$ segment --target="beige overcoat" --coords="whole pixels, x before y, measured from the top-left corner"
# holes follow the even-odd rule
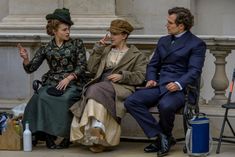
[[[141,84],[142,84],[145,79],[146,67],[148,61],[146,56],[142,53],[133,45],[131,45],[129,49],[114,69],[113,69],[111,73],[114,74],[122,74],[123,78],[119,81],[115,83],[111,82],[114,88],[116,96],[115,95],[116,111],[116,116],[122,118],[125,114],[126,111],[124,105],[124,101],[129,95],[135,91],[135,87]],[[105,68],[106,61],[108,54],[111,50],[111,46],[106,46],[108,47],[94,47],[92,53],[91,51],[90,56],[88,60],[88,71],[94,74],[96,74],[95,75],[94,79],[93,79],[84,86],[83,93],[85,93],[87,87],[93,84],[98,82]],[[81,118],[84,107],[85,109],[86,102],[85,95],[83,94],[81,100],[73,105],[70,109],[77,118]]]

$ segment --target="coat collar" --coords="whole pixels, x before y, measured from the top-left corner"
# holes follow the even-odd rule
[[[140,51],[133,45],[132,44],[126,53],[122,58],[117,65],[113,70],[116,70],[117,69],[123,65],[127,64],[131,60],[137,55],[134,54]]]
[[[164,40],[163,44],[168,50],[168,53],[163,57],[164,59],[170,55],[172,53],[184,47],[186,42],[188,39],[192,34],[190,31],[185,32],[181,37],[180,37],[176,40],[174,44],[171,44],[172,40],[172,36],[170,35],[167,36],[165,42]]]
[[[114,71],[118,70],[118,69],[129,62],[136,56],[135,53],[141,52],[133,45],[132,44],[126,53],[116,66],[113,70]],[[111,50],[112,46],[111,45],[107,47],[106,47],[104,51],[105,51],[105,61],[106,61],[108,54]],[[103,69],[105,65],[104,63],[103,67]]]
[[[175,41],[175,42],[171,47],[170,53],[171,52],[173,52],[177,50],[182,48],[183,47],[184,47],[186,42],[189,37],[189,35],[190,37],[192,33],[189,31],[188,31],[185,33]]]
[[[60,47],[57,46],[55,42],[55,38],[54,38],[47,44],[47,48],[52,49],[58,49],[65,48],[73,46],[73,42],[72,44],[73,40],[71,38],[67,41],[64,41],[63,45]]]

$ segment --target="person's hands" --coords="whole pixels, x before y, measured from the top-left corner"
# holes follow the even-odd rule
[[[19,50],[20,57],[24,59],[24,60],[28,60],[28,53],[26,49],[22,47],[20,43],[18,43],[17,46]]]
[[[166,87],[170,92],[174,92],[180,90],[179,86],[175,83],[173,82],[171,82],[167,84]]]
[[[65,90],[71,80],[70,79],[66,77],[67,78],[65,78],[59,82],[59,84],[55,87],[59,90]]]
[[[157,86],[157,82],[153,80],[149,80],[146,84],[145,88],[146,87],[149,88]]]
[[[107,44],[107,40],[108,42],[111,38],[109,33],[107,33],[99,42],[100,44],[105,45]]]
[[[113,82],[116,82],[122,79],[123,76],[120,74],[112,74],[107,77],[107,78]]]

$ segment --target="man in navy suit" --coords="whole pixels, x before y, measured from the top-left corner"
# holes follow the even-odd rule
[[[205,58],[206,46],[204,42],[190,32],[190,30],[194,22],[194,17],[188,9],[181,7],[176,7],[168,10],[167,24],[166,25],[169,35],[160,38],[159,40],[153,56],[147,67],[146,84],[145,88],[138,90],[126,99],[125,106],[129,112],[137,121],[146,135],[150,138],[156,137],[156,141],[145,148],[145,152],[157,152],[157,156],[164,156],[169,152],[171,143],[170,140],[172,137],[172,131],[174,124],[175,114],[178,109],[184,106],[185,89],[188,84],[194,84],[200,77]],[[157,122],[148,109],[158,103],[159,115],[159,122]]]

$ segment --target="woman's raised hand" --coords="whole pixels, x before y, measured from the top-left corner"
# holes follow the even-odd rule
[[[108,41],[111,39],[110,34],[111,33],[107,33],[99,42],[101,43],[99,44],[106,45],[107,44],[107,40]]]
[[[20,43],[18,43],[17,46],[19,50],[20,57],[24,59],[24,60],[28,60],[28,54],[26,49],[22,47]]]

